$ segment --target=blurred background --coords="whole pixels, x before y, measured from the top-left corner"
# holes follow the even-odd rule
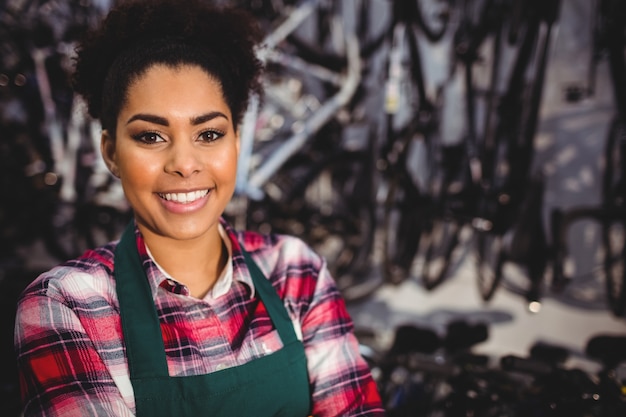
[[[241,128],[242,145],[236,193],[225,215],[236,227],[298,235],[325,256],[345,299],[391,416],[409,416],[579,416],[623,416],[626,392],[626,326],[624,176],[626,75],[624,56],[626,11],[621,0],[248,0],[215,0],[220,4],[245,7],[257,16],[266,34],[258,55],[266,62],[265,97],[253,99]],[[19,407],[12,339],[16,299],[21,290],[39,273],[92,247],[116,238],[131,216],[118,182],[107,172],[98,153],[101,127],[86,116],[83,102],[71,92],[68,80],[76,40],[115,4],[110,0],[3,0],[0,4],[0,250],[2,379],[0,389],[0,415],[18,415]]]

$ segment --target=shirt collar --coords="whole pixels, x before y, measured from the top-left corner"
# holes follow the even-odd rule
[[[229,292],[234,279],[245,284],[250,288],[250,298],[255,297],[255,288],[249,272],[246,270],[244,271],[233,262],[233,250],[239,253],[239,246],[236,234],[223,218],[218,225],[218,229],[228,253],[228,258],[225,267],[214,285],[204,298],[205,301],[216,299],[225,295]],[[175,293],[189,296],[190,293],[187,287],[179,282],[162,268],[155,260],[146,244],[137,227],[135,231],[138,237],[137,244],[145,250],[139,250],[153,293],[160,287]],[[149,267],[151,263],[155,268]],[[146,264],[146,258],[149,264]]]

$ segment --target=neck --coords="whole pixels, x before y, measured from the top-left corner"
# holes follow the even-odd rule
[[[203,298],[213,286],[219,277],[227,262],[228,254],[217,226],[214,231],[201,238],[187,241],[178,241],[144,233],[145,242],[155,260],[165,271],[179,282],[187,286],[193,297]]]

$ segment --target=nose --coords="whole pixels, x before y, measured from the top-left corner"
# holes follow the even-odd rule
[[[181,140],[183,141],[174,141],[169,150],[168,151],[168,157],[164,168],[167,173],[186,178],[201,170],[201,163],[198,156],[198,152],[190,141]]]

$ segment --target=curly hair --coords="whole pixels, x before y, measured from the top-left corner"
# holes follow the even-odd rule
[[[155,64],[162,64],[174,67],[185,64],[198,65],[220,83],[225,100],[231,111],[235,128],[239,124],[252,93],[262,94],[260,77],[264,67],[257,57],[255,49],[262,36],[261,30],[254,18],[244,10],[214,7],[201,0],[131,0],[122,3],[111,10],[100,26],[88,32],[76,49],[75,68],[72,78],[73,90],[85,98],[90,116],[100,120],[103,128],[115,134],[117,116],[126,99],[129,86]]]

